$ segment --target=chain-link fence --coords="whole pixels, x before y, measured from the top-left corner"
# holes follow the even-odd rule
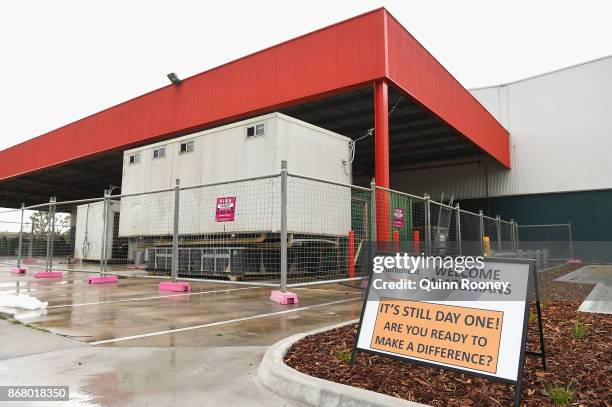
[[[500,252],[514,252],[517,250],[515,232],[516,224],[512,221],[499,220],[499,235],[501,240],[500,247]]]
[[[481,213],[477,214],[460,209],[458,205],[453,206],[431,200],[429,196],[421,197],[381,187],[376,187],[376,213],[383,217],[376,220],[377,240],[394,243],[387,245],[389,250],[400,250],[416,254],[420,253],[440,255],[481,255],[485,253],[490,255],[511,256],[516,252],[517,245],[514,222],[485,216]]]
[[[287,218],[287,276],[289,286],[313,284],[323,281],[348,280],[360,278],[365,275],[367,262],[366,247],[370,239],[369,223],[371,202],[371,189],[294,175],[288,175],[287,180],[286,214]]]
[[[408,252],[413,254],[425,252],[429,252],[435,237],[431,222],[432,217],[431,213],[432,207],[430,199],[396,191],[387,188],[376,186],[374,211],[377,216],[375,222],[376,241],[381,245],[388,241],[383,250]]]
[[[72,270],[148,277],[263,285],[283,288],[361,279],[367,275],[369,242],[385,242],[390,250],[419,254],[456,255],[480,255],[487,248],[483,242],[488,238],[492,255],[517,248],[514,223],[465,211],[460,208],[421,197],[372,185],[368,188],[292,174],[283,166],[280,173],[268,176],[194,186],[181,186],[178,180],[174,189],[143,191],[113,196],[107,190],[101,198],[57,202],[53,198],[47,203],[0,212],[0,227],[5,229],[0,236],[0,259],[5,262],[47,270]]]
[[[4,210],[0,212],[0,262],[11,265],[14,264],[14,259],[18,256],[20,231],[21,232],[29,233],[27,229],[29,225],[25,224],[28,219],[21,219],[22,210],[13,209],[11,210]],[[21,248],[27,250],[23,245]],[[23,227],[27,230],[22,230]],[[32,236],[31,231],[29,236]],[[26,235],[23,233],[22,237]]]

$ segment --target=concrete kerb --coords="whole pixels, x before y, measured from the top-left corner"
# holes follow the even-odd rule
[[[358,322],[358,320],[352,320],[335,325],[304,333],[294,335],[274,344],[266,351],[257,373],[258,381],[269,390],[289,400],[312,406],[325,407],[336,407],[340,406],[355,407],[394,407],[398,406],[413,407],[427,407],[427,405],[401,399],[367,390],[325,380],[304,374],[286,365],[283,361],[284,356],[294,343],[305,337]]]

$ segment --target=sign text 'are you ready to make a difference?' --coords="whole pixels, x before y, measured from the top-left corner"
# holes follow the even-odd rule
[[[375,256],[372,263],[373,271],[359,329],[356,350],[382,354],[421,363],[509,381],[517,380],[523,346],[530,274],[534,264],[511,259],[503,259],[463,256],[410,256],[406,254],[395,253]]]

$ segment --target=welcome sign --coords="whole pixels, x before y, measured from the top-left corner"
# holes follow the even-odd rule
[[[443,267],[441,262],[433,265],[423,262],[412,262],[417,268],[403,267],[398,261],[382,261],[384,271],[373,267],[377,271],[372,274],[362,314],[355,350],[381,354],[418,363],[515,383],[520,380],[524,356],[527,322],[530,279],[534,271],[533,262],[526,260],[485,258],[469,267]],[[399,255],[395,254],[395,260],[400,260]]]

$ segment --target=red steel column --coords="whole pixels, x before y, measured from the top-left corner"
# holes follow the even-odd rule
[[[388,113],[388,85],[385,79],[374,82],[374,88],[375,146],[375,177],[376,185],[389,188],[389,136]],[[377,235],[377,241],[390,241],[389,197],[389,193],[384,191],[379,190],[377,193],[376,211]]]

